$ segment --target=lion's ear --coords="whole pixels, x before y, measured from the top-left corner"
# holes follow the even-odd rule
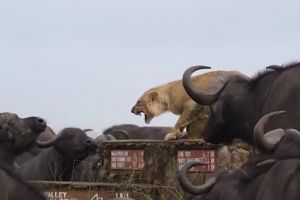
[[[156,92],[151,92],[149,95],[149,97],[152,101],[155,100],[158,95],[158,93]]]

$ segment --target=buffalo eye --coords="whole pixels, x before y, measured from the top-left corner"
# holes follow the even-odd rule
[[[14,126],[18,123],[17,122],[13,120],[12,122],[11,120],[9,124],[12,126]]]

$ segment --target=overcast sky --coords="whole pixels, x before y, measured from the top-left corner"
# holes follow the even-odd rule
[[[276,0],[253,1],[231,0],[223,1],[211,0],[207,1],[193,0],[186,1],[180,0],[154,0],[150,1],[138,0],[115,1],[108,0],[0,0],[0,81],[1,85],[0,112],[15,112],[22,117],[35,115],[45,118],[56,132],[68,125],[83,128],[92,128],[99,131],[115,124],[126,123],[145,125],[143,118],[132,114],[130,110],[140,95],[147,89],[182,77],[184,70],[193,65],[200,64],[209,65],[213,69],[237,70],[251,76],[268,65],[285,63],[299,59],[300,51],[300,1]],[[179,117],[169,113],[154,119],[150,125],[173,126]]]

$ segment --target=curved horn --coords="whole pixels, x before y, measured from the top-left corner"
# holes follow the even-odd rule
[[[93,131],[95,130],[91,129],[83,129],[82,131],[84,132]]]
[[[209,105],[213,104],[218,97],[219,95],[225,87],[226,84],[224,84],[222,88],[218,91],[214,93],[205,93],[195,86],[192,81],[191,77],[192,73],[198,70],[203,69],[211,69],[210,67],[206,66],[194,66],[192,67],[191,67],[186,70],[185,71],[182,78],[182,83],[184,88],[187,93],[193,100],[199,104],[204,105]]]
[[[258,121],[254,129],[254,134],[253,136],[254,142],[258,148],[259,148],[264,151],[268,151],[273,150],[284,134],[286,132],[282,129],[277,129],[270,131],[266,134],[264,134],[264,128],[268,121],[275,116],[285,113],[285,111],[276,111],[265,115]]]
[[[109,140],[117,140],[113,135],[109,134],[105,135],[105,137]]]
[[[282,68],[282,67],[278,65],[269,65],[271,66],[267,66],[266,69],[271,69],[276,71],[277,70],[283,69]]]
[[[191,168],[195,166],[201,165],[205,165],[208,164],[202,161],[190,161],[192,162],[188,162],[182,166],[178,173],[178,180],[182,188],[187,192],[194,195],[199,195],[207,193],[212,187],[216,181],[216,179],[215,177],[210,179],[204,184],[200,186],[195,186],[190,183],[187,177],[187,171]]]
[[[116,130],[112,132],[117,133],[121,133],[125,138],[125,139],[129,140],[130,139],[127,131],[123,130]]]
[[[41,148],[48,148],[52,146],[56,143],[64,139],[61,134],[57,134],[55,137],[48,141],[39,141],[37,138],[37,146]]]
[[[265,160],[261,162],[260,162],[255,166],[263,166],[264,165],[276,163],[278,160],[274,159],[269,159]]]

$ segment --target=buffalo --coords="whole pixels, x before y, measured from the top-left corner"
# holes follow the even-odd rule
[[[217,176],[210,179],[203,185],[199,186],[195,186],[190,183],[186,176],[186,172],[193,166],[207,164],[201,161],[194,161],[186,163],[179,171],[178,176],[179,182],[183,189],[189,193],[197,196],[190,197],[190,200],[204,200],[212,198],[217,200],[220,199],[226,200],[243,199],[255,200],[272,199],[296,199],[300,197],[298,191],[300,188],[298,184],[298,175],[297,170],[300,166],[300,159],[299,161],[300,150],[299,146],[300,142],[300,133],[294,129],[275,129],[264,134],[264,129],[270,119],[285,113],[284,111],[277,111],[268,114],[261,118],[254,128],[254,143],[262,149],[264,154],[257,155],[251,159],[239,169],[231,171],[223,171],[218,173]]]
[[[43,150],[39,154],[28,161],[19,167],[18,171],[23,179],[28,180],[35,180],[70,181],[72,178],[72,171],[80,161],[84,160],[87,156],[95,154],[98,148],[94,140],[86,135],[86,133],[82,130],[78,128],[64,128],[52,140],[44,142],[43,147],[50,147]]]
[[[21,155],[24,151],[28,151],[31,149],[37,144],[42,147],[45,146],[43,142],[37,140],[40,133],[44,131],[47,125],[45,120],[39,117],[35,117],[19,118],[17,114],[7,112],[0,114],[0,159],[4,161],[11,166],[13,166],[16,156]]]
[[[42,150],[42,149],[36,146],[34,147],[28,151],[24,152],[16,158],[15,163],[19,166],[23,164],[35,156],[39,154]],[[54,138],[56,134],[55,133],[49,126],[47,126],[45,131],[40,134],[38,138],[39,141],[46,141],[50,140]]]
[[[151,126],[145,126],[141,127],[133,124],[123,124],[119,125],[115,125],[103,131],[103,135],[105,135],[109,134],[113,136],[118,140],[124,140],[126,136],[119,131],[122,131],[128,134],[129,139],[152,140],[164,140],[165,136],[172,131],[173,127],[167,127],[161,126],[163,127]],[[181,138],[187,136],[187,132],[183,132]]]
[[[300,131],[300,111],[297,110],[300,99],[300,80],[297,74],[300,74],[300,63],[292,63],[283,67],[279,70],[265,70],[260,72],[251,79],[241,75],[225,75],[217,77],[212,83],[210,88],[206,91],[202,91],[193,85],[191,78],[192,73],[200,69],[210,69],[210,67],[204,66],[194,66],[187,69],[184,73],[182,79],[185,90],[192,99],[199,104],[210,106],[211,114],[205,127],[202,133],[204,140],[207,142],[216,144],[221,143],[229,143],[236,139],[240,139],[252,145],[255,145],[253,138],[253,129],[258,120],[267,113],[278,110],[285,110],[288,114],[278,117],[266,126],[266,131],[272,130],[279,126],[285,129],[295,128]]]
[[[0,175],[1,179],[0,192],[0,199],[3,200],[21,200],[19,199],[26,200],[46,200],[46,198],[40,190],[39,190],[35,187],[23,181],[15,172],[11,167],[4,162],[4,161],[0,160]]]
[[[188,200],[207,200],[211,199],[218,200],[263,200],[267,199],[286,200],[286,199],[293,200],[298,200],[300,197],[299,188],[300,190],[300,184],[299,182],[300,176],[299,172],[300,162],[299,158],[286,158],[288,159],[274,160],[266,160],[257,164],[251,171],[247,171],[244,168],[231,171],[223,171],[218,173],[217,177],[214,177],[206,181],[206,183],[200,186],[195,186],[189,183],[186,177],[186,173],[192,166],[207,164],[200,161],[192,161],[187,163],[180,169],[179,176],[180,176],[179,181],[182,187],[188,192],[196,196],[189,197]],[[249,173],[253,172],[257,175],[255,176]]]
[[[101,166],[102,160],[103,162],[102,155],[96,154],[94,155],[89,156],[78,164],[73,172],[72,181],[89,182],[97,182],[98,180],[98,173]],[[98,136],[94,139],[98,147],[100,147],[102,142],[113,140],[116,140],[116,138],[110,134],[108,134],[108,133],[104,135],[102,134]],[[113,132],[115,133],[119,133],[123,138],[128,139],[129,139],[127,132],[121,130],[117,130]]]

